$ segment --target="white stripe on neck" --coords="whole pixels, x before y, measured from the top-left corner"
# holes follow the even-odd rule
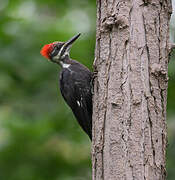
[[[70,66],[70,64],[67,64],[62,61],[60,61],[61,66],[64,68],[69,68]]]

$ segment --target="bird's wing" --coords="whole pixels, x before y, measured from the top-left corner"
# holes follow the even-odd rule
[[[92,98],[91,89],[92,88],[88,87],[85,89],[81,88],[81,86],[76,86],[76,96],[74,97],[77,97],[76,103],[77,103],[75,110],[73,110],[76,117],[80,122],[78,123],[82,123],[82,127],[89,136],[91,140],[92,138]]]
[[[67,86],[63,85],[63,84],[60,80],[60,85],[61,93],[63,97],[67,103],[71,108],[78,122],[82,128],[88,135],[90,138],[91,140],[92,138],[92,101],[91,86],[89,82],[83,82],[79,81],[74,82],[74,86],[70,86],[71,83],[67,83]],[[85,85],[84,87],[84,83],[87,83],[86,87]],[[87,88],[84,88],[85,87]]]

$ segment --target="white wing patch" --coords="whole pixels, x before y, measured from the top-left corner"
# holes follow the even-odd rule
[[[80,102],[78,100],[77,102],[78,106],[81,106]]]

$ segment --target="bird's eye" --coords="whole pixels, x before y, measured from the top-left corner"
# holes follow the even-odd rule
[[[59,50],[60,48],[61,47],[55,46],[55,50]]]
[[[61,47],[60,45],[56,45],[54,48],[54,49],[56,52],[60,51]]]
[[[52,52],[52,55],[56,55],[60,49],[60,47],[56,46],[55,46]]]

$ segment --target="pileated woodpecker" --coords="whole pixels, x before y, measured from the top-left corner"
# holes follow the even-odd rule
[[[79,124],[82,128],[88,135],[91,140],[92,140],[92,96],[91,89],[92,73],[85,66],[74,60],[70,59],[69,54],[70,49],[72,45],[75,41],[80,36],[80,32],[79,34],[73,37],[69,40],[66,42],[55,42],[45,45],[40,52],[42,56],[46,57],[46,58],[55,63],[60,65],[62,69],[60,73],[60,81],[59,79],[61,93],[64,99],[70,107],[72,110]]]

